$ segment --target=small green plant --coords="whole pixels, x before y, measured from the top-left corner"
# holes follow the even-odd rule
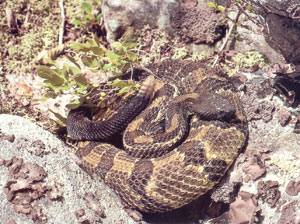
[[[81,71],[82,69],[80,65],[74,57],[67,56],[69,61],[60,65],[55,61],[50,58],[46,59],[49,66],[37,66],[37,74],[44,79],[43,87],[47,90],[41,100],[46,100],[49,98],[55,98],[58,96],[65,94],[72,94],[76,98],[66,106],[69,109],[74,109],[84,104],[86,106],[92,107],[97,106],[103,107],[104,106],[102,102],[106,94],[105,92],[100,92],[99,103],[95,106],[89,101],[91,92],[98,86],[89,82]],[[111,43],[112,48],[111,50],[107,49],[101,45],[99,40],[95,34],[92,38],[88,38],[85,43],[81,43],[73,42],[72,47],[77,53],[76,58],[80,57],[83,65],[96,74],[100,73],[104,71],[109,72],[116,77],[126,72],[136,64],[138,63],[138,56],[134,51],[136,44],[131,42],[124,43],[118,42]],[[116,95],[120,96],[130,91],[131,89],[141,87],[138,83],[131,81],[133,80],[125,81],[118,79],[105,83],[118,91]],[[58,114],[54,113],[59,120],[59,124],[63,126],[65,125],[65,118]]]
[[[224,13],[225,13],[226,9],[224,6],[219,5],[213,0],[212,2],[208,2],[207,5],[207,6],[211,8],[215,8],[216,10],[221,12]]]
[[[64,63],[62,68],[54,61],[50,59],[47,61],[52,65],[51,67],[47,66],[38,66],[37,71],[38,75],[44,79],[43,85],[42,86],[46,89],[46,93],[44,95],[41,100],[46,100],[49,98],[54,98],[67,92],[76,95],[80,95],[86,93],[91,87],[84,76],[82,74],[80,70],[80,66],[70,57],[69,58],[75,65],[71,65],[68,63]]]
[[[84,65],[90,68],[95,72],[110,70],[114,75],[118,75],[128,71],[128,69],[132,67],[138,63],[138,56],[135,52],[136,43],[132,42],[127,42],[123,43],[119,42],[115,42],[111,44],[112,50],[109,50],[101,46],[100,45],[99,40],[95,35],[93,39],[87,39],[87,43],[80,43],[74,42],[71,47],[80,54],[84,53],[81,58]]]
[[[115,95],[119,96],[123,95],[123,94],[128,92],[132,89],[135,88],[139,88],[140,86],[140,84],[135,82],[131,80],[125,81],[118,78],[113,81],[107,82],[107,85],[110,86],[117,88],[119,88],[119,90],[117,94]],[[106,95],[102,94],[102,98],[103,97]]]
[[[98,4],[102,1],[100,0],[92,0],[91,3],[87,2],[82,2],[81,7],[84,13],[84,16],[82,20],[77,19],[73,21],[73,24],[76,25],[87,25],[87,26],[91,24],[91,25],[95,24],[99,24],[102,17],[102,15],[101,13],[97,13],[97,11],[93,11],[93,6],[94,4]],[[96,16],[95,14],[94,12],[96,12]]]

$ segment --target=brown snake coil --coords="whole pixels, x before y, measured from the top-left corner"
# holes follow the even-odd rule
[[[80,115],[79,111],[71,111],[68,120],[68,132],[72,138],[81,140],[85,139],[94,140],[100,135],[105,139],[115,131],[120,132],[120,125],[123,129],[129,123],[123,135],[123,145],[126,151],[121,150],[109,143],[88,144],[78,149],[76,153],[81,160],[81,166],[89,172],[99,175],[131,208],[146,212],[163,212],[178,208],[196,199],[215,186],[239,154],[246,141],[247,135],[247,123],[237,91],[226,76],[199,63],[187,61],[175,61],[170,60],[148,67],[156,76],[155,80],[151,75],[144,81],[142,89],[128,102],[124,102],[119,111],[102,122],[101,121],[93,122]],[[144,103],[148,105],[136,118],[129,117],[135,112],[145,107]],[[84,137],[80,137],[83,129],[88,132]],[[101,131],[95,130],[96,126]],[[107,129],[108,135],[104,134]]]

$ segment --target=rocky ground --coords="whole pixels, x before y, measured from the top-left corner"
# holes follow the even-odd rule
[[[113,194],[103,183],[91,178],[77,166],[70,152],[71,148],[66,146],[62,141],[50,133],[29,120],[18,116],[3,114],[0,115],[1,124],[0,137],[0,170],[1,175],[0,186],[0,217],[1,223],[85,223],[88,221],[91,223],[101,222],[106,223],[135,223],[132,219],[128,217],[120,202]]]

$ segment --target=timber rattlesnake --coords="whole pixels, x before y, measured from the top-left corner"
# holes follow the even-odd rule
[[[103,121],[94,122],[87,119],[83,108],[71,111],[68,117],[67,128],[71,138],[82,140],[94,140],[92,142],[79,148],[76,153],[81,160],[81,166],[91,173],[95,173],[101,176],[108,185],[132,208],[147,212],[163,212],[181,207],[204,194],[217,183],[239,154],[246,141],[248,132],[246,118],[237,91],[226,76],[197,62],[168,60],[157,64],[153,64],[149,68],[157,77],[147,76],[140,91],[121,105],[119,111]],[[123,135],[123,144],[125,151],[107,143],[96,143],[95,140],[107,139],[127,126]]]

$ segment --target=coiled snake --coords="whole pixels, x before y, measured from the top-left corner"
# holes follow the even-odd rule
[[[148,76],[144,81],[140,90],[129,99],[122,102],[117,113],[112,114],[102,121],[94,121],[87,119],[83,108],[71,111],[67,120],[67,127],[69,135],[73,138],[79,140],[90,140],[92,144],[85,144],[75,152],[81,161],[81,166],[89,172],[99,175],[130,207],[146,212],[164,212],[181,207],[202,195],[215,186],[236,158],[244,145],[248,134],[246,118],[237,91],[226,76],[197,62],[168,60],[148,67],[157,77]],[[109,143],[94,143],[103,139],[108,139],[115,134],[123,131],[123,145],[125,150],[121,150]]]

